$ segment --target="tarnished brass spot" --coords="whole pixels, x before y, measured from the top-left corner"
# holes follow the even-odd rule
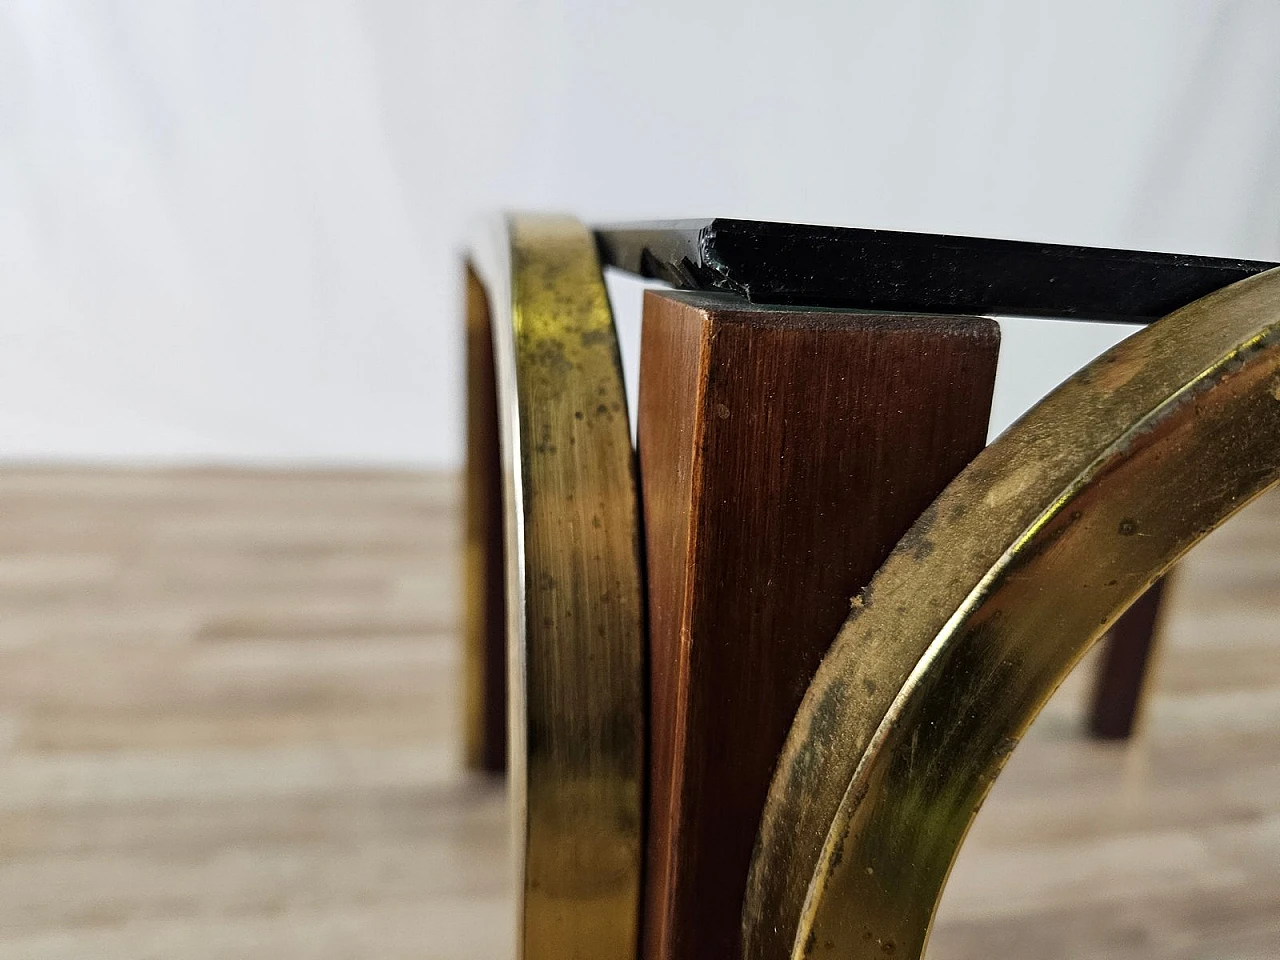
[[[814,957],[913,960],[921,955],[942,887],[972,819],[1020,736],[1070,669],[1117,616],[1191,546],[1280,477],[1280,412],[1276,387],[1280,361],[1280,270],[1273,270],[1214,293],[1130,337],[1052,393],[979,456],[946,490],[879,571],[823,661],[796,719],[770,790],[749,880],[743,920],[748,960]]]

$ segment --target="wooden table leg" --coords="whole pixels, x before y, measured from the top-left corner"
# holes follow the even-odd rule
[[[507,739],[506,621],[504,549],[499,426],[493,343],[485,292],[471,269],[466,270],[467,445],[464,494],[465,513],[464,736],[465,760],[471,768],[500,773],[506,769]]]
[[[649,584],[651,688],[650,800],[643,955],[649,960],[729,960],[740,955],[740,915],[749,860],[773,767],[804,690],[858,593],[918,515],[985,444],[999,341],[999,328],[991,319],[894,315],[750,305],[738,299],[652,290],[646,294],[642,338],[638,432]]]
[[[1089,730],[1094,738],[1120,740],[1129,738],[1136,727],[1145,702],[1144,691],[1158,639],[1159,618],[1167,582],[1167,578],[1158,581],[1118,619],[1104,641],[1105,645],[1099,662],[1089,715]]]

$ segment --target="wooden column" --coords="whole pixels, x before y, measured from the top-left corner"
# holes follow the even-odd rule
[[[1099,662],[1089,715],[1089,730],[1094,738],[1120,740],[1129,738],[1135,730],[1145,702],[1145,690],[1158,638],[1159,617],[1168,577],[1158,581],[1129,608],[1115,623],[1104,640],[1105,645]]]
[[[472,270],[466,269],[466,344],[467,400],[466,427],[464,583],[465,597],[464,650],[464,718],[465,758],[470,768],[503,773],[507,764],[506,619],[502,484],[497,399],[493,342],[485,292]]]
[[[651,659],[651,740],[644,956],[650,960],[732,960],[740,955],[740,910],[749,860],[772,769],[805,688],[858,593],[917,516],[985,444],[999,341],[998,325],[992,320],[750,305],[735,298],[690,293],[649,291],[644,304],[638,424],[648,570]]]

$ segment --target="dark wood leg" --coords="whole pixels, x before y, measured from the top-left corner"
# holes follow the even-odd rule
[[[493,344],[485,292],[469,268],[466,273],[467,441],[465,480],[465,555],[464,696],[465,758],[469,767],[492,772],[505,771],[507,754],[505,585],[500,446]]]
[[[1099,739],[1126,739],[1131,736],[1140,718],[1145,701],[1144,690],[1156,644],[1161,607],[1168,578],[1158,581],[1118,619],[1104,641],[1105,646],[1099,663],[1089,716],[1089,729],[1092,736]]]
[[[775,761],[808,683],[855,597],[918,515],[985,444],[999,340],[995,321],[756,306],[723,297],[652,291],[645,296],[638,431],[649,584],[651,688],[650,800],[643,955],[649,960],[731,960],[740,954],[740,914],[749,860]]]

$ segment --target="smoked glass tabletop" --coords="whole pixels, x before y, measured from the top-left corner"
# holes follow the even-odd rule
[[[1031,315],[1139,323],[1151,321],[1231,283],[1277,265],[1261,261],[893,231],[717,218],[602,226],[595,231],[603,263],[680,288],[734,294],[754,302],[907,312]]]

